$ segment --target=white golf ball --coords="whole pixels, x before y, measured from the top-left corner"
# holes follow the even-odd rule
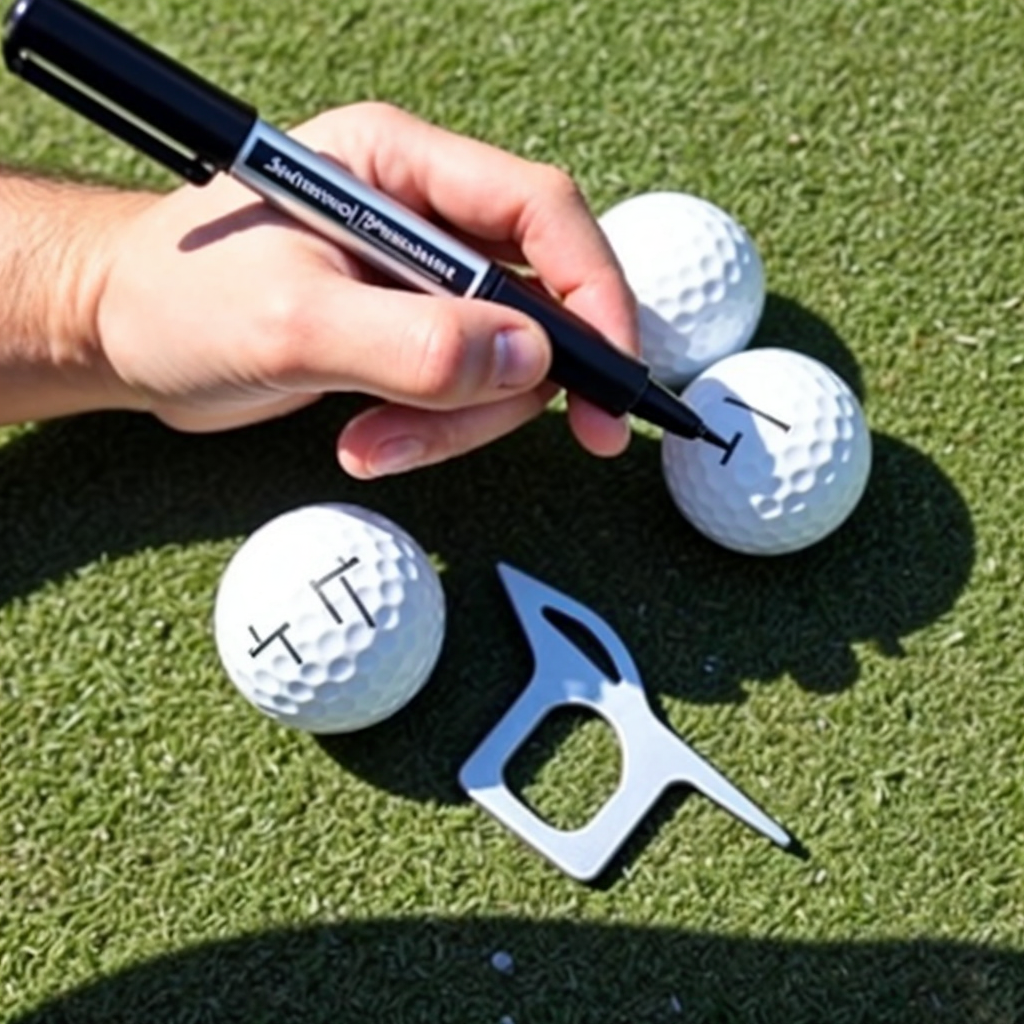
[[[717,433],[732,443],[727,453],[708,444],[665,435],[662,444],[662,465],[667,486],[679,510],[698,530],[725,547],[748,554],[775,555],[800,550],[824,538],[846,520],[859,501],[866,487],[871,465],[871,441],[860,404],[846,383],[822,363],[805,355],[776,347],[739,352],[709,367],[685,389],[681,397]]]
[[[214,619],[216,645],[226,672],[241,693],[262,712],[281,723],[314,733],[339,733],[361,729],[387,718],[408,702],[426,683],[440,654],[445,628],[445,603],[439,576],[422,549],[406,532],[380,514],[349,504],[319,504],[299,508],[274,518],[250,535],[234,554],[221,579],[216,596]]]
[[[678,390],[709,365],[744,348],[756,331],[766,299],[763,263],[747,231],[729,215],[708,201],[680,192],[652,192],[635,196],[609,209],[598,220],[638,301],[642,354],[656,379]]]

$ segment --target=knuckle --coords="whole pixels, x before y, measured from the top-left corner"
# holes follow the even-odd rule
[[[276,292],[267,298],[260,321],[261,327],[255,334],[255,356],[261,377],[268,380],[285,381],[300,374],[305,366],[305,356],[315,337],[316,330],[312,311],[315,307],[310,298],[301,291],[290,289]]]
[[[467,429],[458,416],[442,415],[436,417],[432,427],[430,445],[430,449],[435,459],[440,460],[447,460],[461,455],[475,447],[473,438],[467,435]]]
[[[360,136],[373,140],[387,139],[400,132],[408,120],[410,116],[395,104],[381,100],[363,100],[350,105],[345,109],[346,116],[355,132]]]
[[[431,404],[443,404],[459,400],[466,388],[465,369],[469,355],[468,344],[455,311],[442,305],[435,311],[427,323],[418,328],[410,350],[420,353],[412,376],[411,389],[417,397]]]
[[[574,204],[583,202],[583,194],[576,180],[564,169],[552,164],[541,163],[534,166],[538,189],[560,202]]]
[[[382,100],[361,100],[350,105],[349,109],[354,115],[372,120],[387,119],[392,121],[398,118],[402,112],[398,106],[390,102]]]
[[[392,140],[403,133],[410,116],[399,107],[386,101],[363,100],[336,107],[317,115],[299,127],[296,134],[307,144],[326,150],[354,170],[366,164],[374,150],[384,145],[390,146]]]

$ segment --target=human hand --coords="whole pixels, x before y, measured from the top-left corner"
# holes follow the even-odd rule
[[[540,328],[521,312],[480,300],[432,297],[395,288],[353,256],[276,211],[231,179],[219,178],[203,189],[188,186],[144,206],[115,233],[115,249],[97,301],[96,321],[104,356],[137,403],[176,428],[200,432],[242,425],[293,411],[330,392],[361,391],[384,400],[347,423],[338,440],[338,457],[346,472],[366,478],[445,460],[504,435],[540,413],[558,389],[545,381],[551,350]],[[385,104],[357,104],[320,115],[291,133],[300,141],[342,163],[352,173],[429,219],[438,221],[491,258],[529,266],[573,310],[626,350],[638,350],[635,307],[618,265],[577,188],[566,174],[436,127]],[[581,445],[597,455],[616,455],[628,444],[628,424],[570,395],[568,418]]]

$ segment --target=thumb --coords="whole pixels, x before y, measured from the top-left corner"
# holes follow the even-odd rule
[[[315,391],[361,390],[393,402],[429,409],[451,409],[494,402],[538,386],[549,370],[551,355],[549,340],[538,324],[515,309],[480,300],[429,296],[341,279],[335,280],[322,298],[304,305],[303,318],[307,320],[292,347],[293,366],[287,384]]]

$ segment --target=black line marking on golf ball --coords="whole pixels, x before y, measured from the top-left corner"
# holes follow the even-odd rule
[[[250,633],[257,645],[249,649],[248,654],[254,659],[271,644],[279,639],[297,665],[301,665],[303,661],[300,655],[287,638],[286,632],[290,627],[290,623],[285,622],[263,640],[253,625],[248,627]]]
[[[728,447],[724,450],[720,461],[720,465],[727,465],[736,449],[743,436],[743,432],[736,432],[732,440],[728,445]]]
[[[350,569],[359,563],[359,559],[354,557],[346,561],[339,558],[339,568],[316,580],[310,581],[310,585],[321,601],[334,621],[338,624],[342,624],[344,620],[335,604],[330,600],[324,592],[325,585],[336,579],[339,581],[363,619],[370,628],[375,628],[375,621],[344,574]]]
[[[724,402],[748,411],[762,418],[771,423],[785,432],[789,432],[791,425],[760,410],[734,397],[728,396],[723,399]]]

